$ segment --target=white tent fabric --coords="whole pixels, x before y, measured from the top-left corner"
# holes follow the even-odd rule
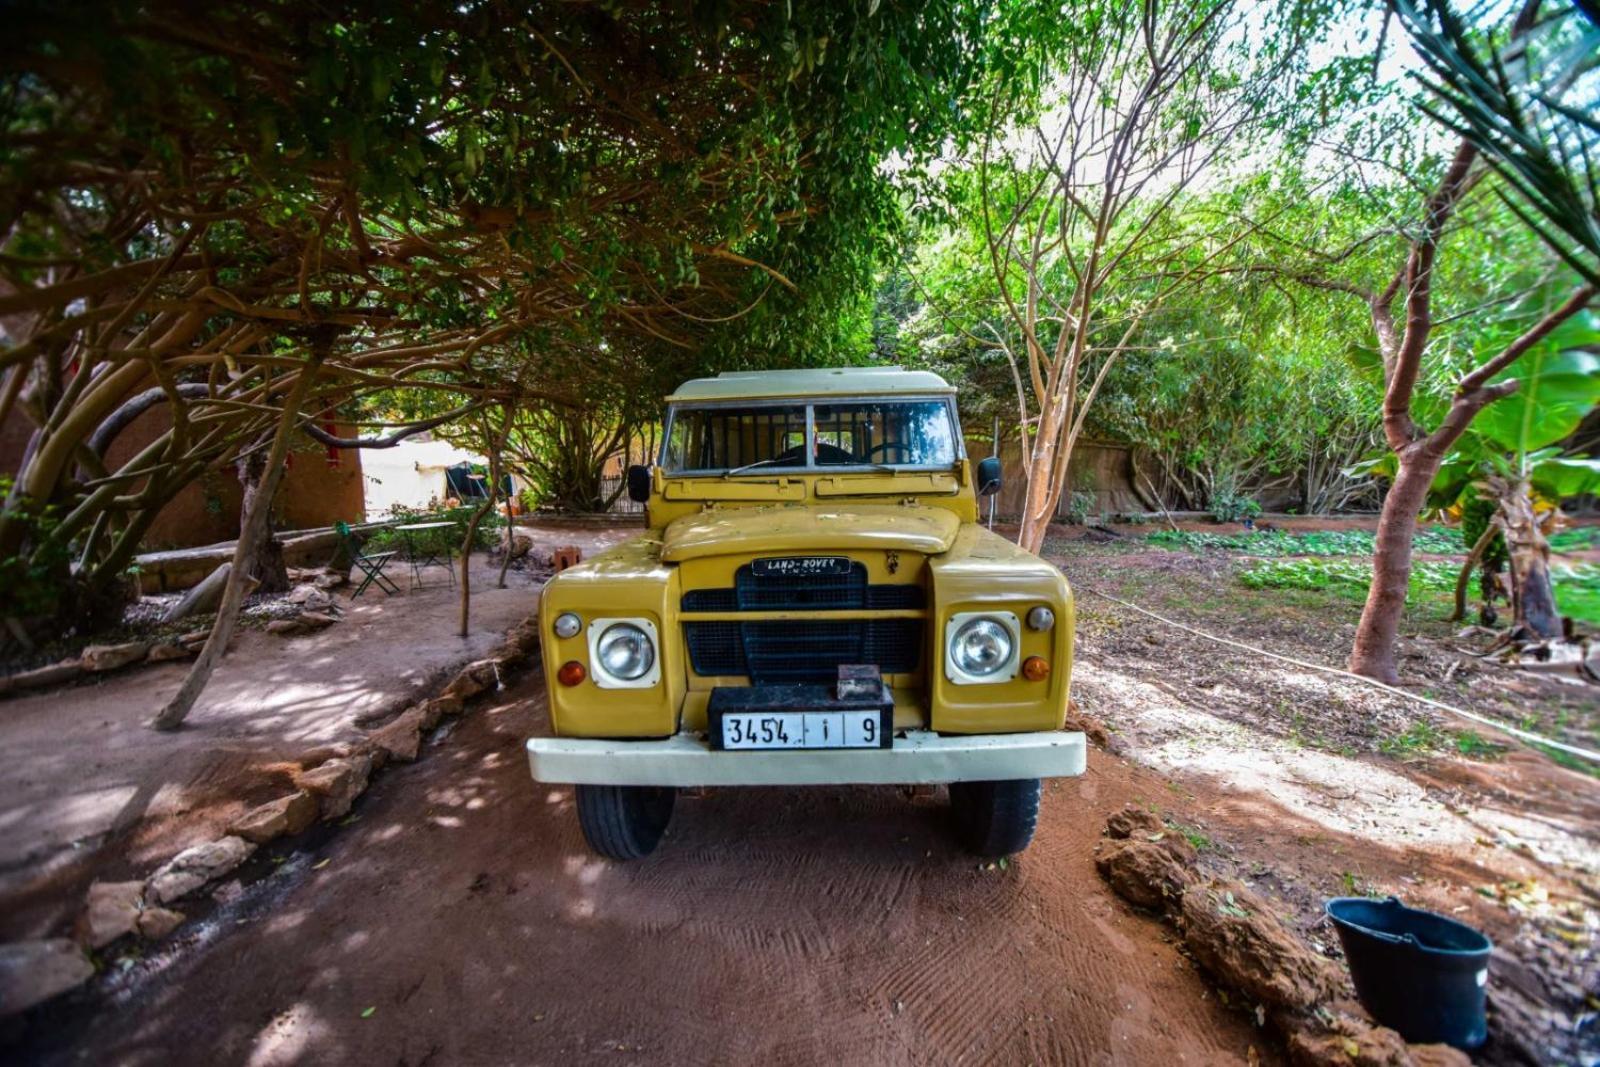
[[[485,464],[486,458],[442,440],[408,440],[391,448],[365,450],[362,455],[363,470],[366,480],[366,513],[369,521],[389,515],[396,505],[419,509],[442,501],[449,495],[445,469],[464,463]]]

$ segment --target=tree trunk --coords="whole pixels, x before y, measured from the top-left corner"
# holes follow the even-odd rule
[[[500,490],[502,464],[500,460],[514,420],[515,406],[507,402],[502,427],[493,441],[488,455],[489,477],[488,495],[484,503],[475,510],[469,522],[463,546],[460,579],[460,612],[458,635],[465,639],[469,634],[470,588],[470,559],[477,529],[486,513],[492,508],[496,497]],[[509,541],[506,554],[509,559]]]
[[[269,510],[278,485],[299,411],[310,391],[323,357],[319,354],[308,361],[286,400],[265,464],[263,483],[250,499],[250,506],[242,517],[241,528],[221,605],[206,643],[178,692],[151,721],[152,728],[165,731],[179,728],[206,686],[233,635],[239,611],[248,590],[259,546],[267,530]]]
[[[271,512],[273,493],[269,493],[265,502],[263,535],[251,573],[258,583],[258,590],[265,593],[286,593],[290,587],[282,544],[276,538]],[[241,516],[254,513],[265,481],[263,475],[265,459],[260,451],[254,451],[241,458],[236,465],[242,489]]]
[[[513,551],[515,543],[515,516],[513,512],[512,501],[508,499],[506,505],[506,528],[503,549],[503,556],[502,565],[499,572],[497,587],[502,589],[506,588],[506,576],[513,557]]]
[[[1026,551],[1038,553],[1042,547],[1055,510],[1050,506],[1051,490],[1068,458],[1061,450],[1062,427],[1047,424],[1043,416],[1029,462],[1028,476],[1017,543]]]
[[[1512,634],[1522,639],[1559,639],[1563,637],[1562,619],[1555,603],[1549,565],[1549,545],[1534,514],[1528,481],[1489,477],[1488,485],[1497,502],[1497,511],[1492,528],[1498,527],[1504,536],[1508,552],[1513,614]]]
[[[1398,453],[1398,473],[1385,499],[1377,531],[1373,564],[1373,577],[1358,628],[1348,666],[1352,672],[1392,685],[1398,682],[1395,645],[1408,591],[1412,560],[1412,545],[1418,518],[1441,461],[1415,443]]]
[[[1465,617],[1466,609],[1466,592],[1472,575],[1479,565],[1489,545],[1498,532],[1497,526],[1490,522],[1474,544],[1469,553],[1458,575],[1454,595],[1454,609],[1449,621],[1459,621]]]

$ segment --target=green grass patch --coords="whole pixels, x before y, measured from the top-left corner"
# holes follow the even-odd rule
[[[1298,533],[1283,531],[1258,531],[1227,534],[1167,530],[1154,532],[1146,536],[1149,542],[1167,547],[1194,550],[1222,550],[1243,552],[1258,556],[1327,556],[1372,555],[1376,536],[1370,531],[1352,529]],[[1418,529],[1413,546],[1417,552],[1465,555],[1466,549],[1458,531],[1443,527],[1432,526]]]
[[[1557,531],[1547,539],[1553,551],[1560,552],[1600,547],[1600,526],[1586,526]]]
[[[1565,566],[1559,565],[1552,568],[1552,583],[1558,607],[1563,614],[1590,625],[1600,627],[1600,565],[1588,564]]]
[[[1529,743],[1531,747],[1545,755],[1553,762],[1568,769],[1579,772],[1591,777],[1600,778],[1600,765],[1562,750],[1538,743]]]
[[[1365,560],[1319,558],[1259,559],[1239,572],[1237,577],[1241,584],[1253,589],[1296,589],[1334,592],[1344,595],[1364,596],[1371,581],[1371,563]],[[1419,561],[1413,564],[1411,576],[1411,593],[1453,590],[1459,567],[1447,562]]]
[[[1378,746],[1380,752],[1393,758],[1402,759],[1426,757],[1452,751],[1468,759],[1483,761],[1498,759],[1507,750],[1506,745],[1490,741],[1472,730],[1453,731],[1439,728],[1426,721],[1418,721],[1405,731],[1380,740]]]

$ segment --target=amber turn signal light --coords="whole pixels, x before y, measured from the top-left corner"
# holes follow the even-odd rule
[[[582,663],[575,661],[569,661],[559,668],[557,674],[558,681],[563,685],[571,687],[581,684],[585,679],[587,675],[586,669]]]
[[[1039,681],[1048,677],[1050,672],[1050,664],[1040,656],[1032,656],[1023,661],[1021,672],[1028,681]]]

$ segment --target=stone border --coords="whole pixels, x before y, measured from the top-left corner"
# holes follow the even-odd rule
[[[187,917],[171,907],[236,871],[262,845],[304,832],[317,822],[342,819],[370,785],[372,774],[390,761],[408,763],[417,759],[423,736],[447,716],[462,715],[468,703],[501,685],[532,658],[540,643],[536,614],[511,627],[488,655],[461,668],[437,695],[412,705],[358,743],[337,747],[333,756],[295,774],[296,791],[247,811],[230,825],[225,836],[184,849],[141,881],[92,884],[72,938],[52,938],[0,945],[0,1018],[21,1012],[86,982],[97,971],[88,954],[130,935],[157,941],[176,930]]]
[[[10,675],[0,675],[0,700],[14,694],[66,684],[87,676],[194,657],[200,652],[213,629],[209,625],[175,637],[85,646],[77,656],[51,664]],[[280,636],[294,636],[322,629],[335,623],[344,607],[331,596],[333,590],[349,584],[348,575],[334,571],[291,568],[294,587],[283,596],[290,602],[304,604],[295,616],[270,620],[263,628],[266,632]],[[315,593],[324,599],[314,601],[306,600]]]
[[[1108,818],[1104,839],[1095,848],[1095,867],[1113,892],[1135,908],[1171,923],[1186,954],[1204,973],[1254,1006],[1257,1025],[1271,1029],[1284,1043],[1287,1058],[1294,1067],[1472,1067],[1468,1055],[1448,1046],[1409,1044],[1396,1032],[1369,1021],[1359,1004],[1347,999],[1347,985],[1341,968],[1312,949],[1276,917],[1267,902],[1239,881],[1210,877],[1199,868],[1196,849],[1156,813],[1131,804]]]

